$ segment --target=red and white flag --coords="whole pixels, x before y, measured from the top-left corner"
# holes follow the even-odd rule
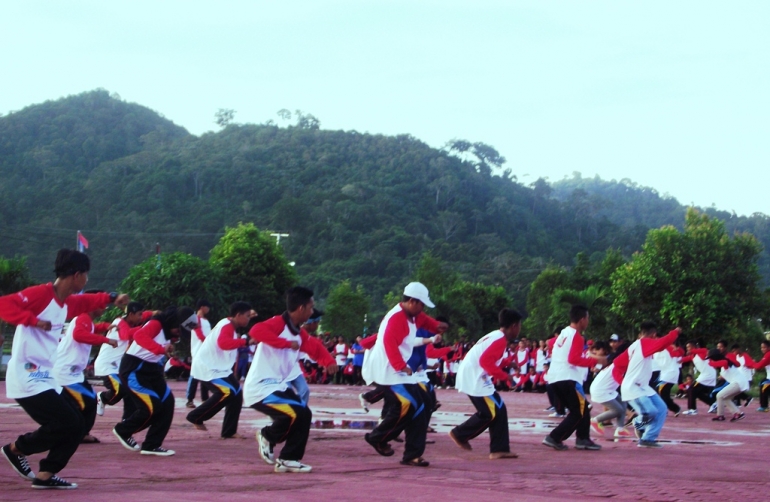
[[[89,245],[88,241],[83,235],[80,231],[77,231],[77,243],[78,251],[82,252],[89,247]]]

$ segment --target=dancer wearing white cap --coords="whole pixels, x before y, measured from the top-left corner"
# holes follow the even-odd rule
[[[402,432],[406,432],[405,449],[401,464],[424,467],[430,464],[422,458],[425,447],[427,425],[427,416],[423,395],[407,362],[412,352],[417,329],[424,328],[433,333],[443,333],[448,326],[430,317],[423,312],[424,306],[433,307],[427,287],[418,282],[412,282],[406,286],[402,301],[387,313],[380,325],[378,338],[371,352],[365,360],[364,376],[369,384],[375,382],[381,386],[384,393],[384,402],[381,422],[373,431],[365,435],[365,439],[380,455],[390,456],[395,453],[388,443]]]

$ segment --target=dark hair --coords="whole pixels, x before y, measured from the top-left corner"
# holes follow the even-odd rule
[[[697,348],[699,347],[699,343],[698,340],[692,339],[687,342],[687,344],[690,344]]]
[[[768,340],[763,340],[761,343],[761,345],[764,345],[770,348],[770,341]]]
[[[239,314],[246,313],[252,310],[252,306],[249,303],[241,301],[235,301],[230,307],[229,314],[231,318]]]
[[[608,343],[600,340],[599,341],[595,341],[591,347],[592,350],[604,350],[608,352],[609,352],[610,348]]]
[[[588,316],[588,308],[583,305],[573,305],[570,310],[569,314],[569,318],[571,323],[576,323],[580,321]]]
[[[721,344],[725,347],[727,347],[728,344],[726,340],[722,339],[717,342],[717,345]]]
[[[141,303],[136,301],[133,301],[129,302],[126,308],[126,312],[127,314],[140,312],[144,310],[144,305]]]
[[[286,303],[288,312],[294,312],[299,308],[309,303],[314,294],[311,289],[300,286],[296,286],[289,289],[286,294]]]
[[[60,249],[57,254],[56,258],[54,271],[57,278],[65,278],[80,273],[84,273],[90,271],[90,258],[85,254],[76,250],[66,249]]]
[[[713,361],[723,361],[727,359],[723,353],[722,355],[722,351],[718,349],[712,349],[710,350],[709,351],[708,358],[712,360]]]
[[[657,332],[657,327],[655,323],[651,321],[645,321],[641,323],[640,328],[641,333],[645,335],[649,335]]]
[[[731,350],[739,349],[740,351],[741,347],[740,344],[736,343],[735,343],[731,346]]]
[[[502,328],[507,328],[521,321],[522,317],[520,313],[514,309],[503,308],[498,315],[499,326]]]
[[[151,319],[159,321],[167,337],[170,336],[169,331],[176,328],[179,328],[181,323],[182,323],[196,312],[191,307],[181,307],[171,306],[157,314],[153,315]]]
[[[631,343],[627,340],[623,339],[620,344],[615,350],[615,354],[621,354],[630,347]]]
[[[212,306],[208,300],[204,299],[200,299],[196,301],[195,310],[199,310],[204,307],[208,307],[211,310]]]

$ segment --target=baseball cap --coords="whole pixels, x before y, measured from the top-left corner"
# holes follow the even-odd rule
[[[618,341],[620,340],[619,335],[615,334],[612,334],[610,338],[610,341]]]
[[[410,282],[405,288],[403,294],[408,297],[416,299],[424,303],[427,307],[434,308],[435,306],[431,301],[429,295],[428,288],[421,283],[417,282]]]

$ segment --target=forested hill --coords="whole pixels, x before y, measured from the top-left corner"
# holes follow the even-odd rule
[[[0,255],[25,255],[36,280],[49,279],[56,248],[75,245],[75,230],[80,229],[89,240],[93,266],[90,286],[111,288],[121,281],[130,267],[154,254],[157,241],[163,251],[185,251],[204,258],[228,225],[251,221],[261,228],[289,234],[280,241],[289,260],[294,261],[302,282],[315,288],[321,300],[330,287],[345,279],[364,286],[375,309],[380,309],[382,296],[408,280],[420,256],[427,250],[453,264],[464,278],[503,285],[521,307],[529,284],[548,261],[571,265],[576,252],[599,253],[612,246],[629,255],[640,247],[648,228],[642,221],[629,223],[597,211],[590,197],[553,198],[551,186],[541,180],[527,187],[508,174],[496,175],[503,160],[494,149],[481,143],[455,142],[453,148],[438,150],[410,136],[387,136],[323,130],[314,118],[300,115],[295,126],[229,124],[220,131],[196,137],[142,106],[126,103],[104,91],[95,91],[23,109],[0,119]]]
[[[673,225],[681,229],[683,225],[686,208],[674,198],[667,195],[662,195],[653,188],[641,186],[627,179],[606,181],[598,177],[585,178],[579,173],[574,173],[572,178],[566,178],[552,184],[553,192],[552,196],[562,202],[579,199],[584,201],[589,211],[594,217],[605,218],[616,224],[629,228],[636,226],[647,228],[658,228],[664,225]],[[749,232],[756,236],[764,246],[764,250],[759,259],[760,272],[764,278],[766,285],[770,285],[770,216],[760,213],[755,213],[749,216],[741,216],[712,207],[700,209],[710,216],[723,220],[730,235],[736,232]]]

